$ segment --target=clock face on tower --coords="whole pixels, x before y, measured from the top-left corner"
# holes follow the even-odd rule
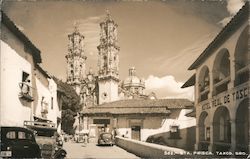
[[[105,100],[107,98],[108,94],[105,92],[103,93],[102,94],[102,98]]]

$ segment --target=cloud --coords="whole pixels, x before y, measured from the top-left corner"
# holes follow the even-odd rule
[[[187,98],[191,100],[193,100],[194,95],[194,91],[193,87],[182,89],[181,90],[181,86],[185,83],[181,82],[177,82],[173,76],[171,75],[167,75],[163,77],[159,77],[152,75],[150,75],[145,81],[146,89],[146,93],[155,92],[158,98]]]
[[[158,68],[159,70],[163,70],[169,74],[175,74],[175,75],[179,80],[179,77],[183,77],[183,74],[186,74],[188,68],[195,60],[205,49],[212,40],[213,40],[217,33],[217,31],[213,31],[208,34],[201,37],[196,41],[195,41],[190,45],[176,53],[175,55],[169,58],[164,57],[165,54],[168,54],[166,53],[162,55],[164,56],[160,56],[153,62],[156,63],[161,63],[160,67],[159,65]]]
[[[233,17],[242,7],[244,4],[244,0],[228,0],[227,3],[227,11],[229,12],[230,16],[226,17],[222,20],[219,22],[217,23],[223,27],[227,25],[227,24]]]
[[[231,15],[235,15],[239,10],[240,9],[241,9],[244,4],[244,1],[242,0],[228,0],[227,3],[227,9],[230,14]]]

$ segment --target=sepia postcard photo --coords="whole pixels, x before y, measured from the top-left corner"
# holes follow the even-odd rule
[[[249,14],[249,0],[244,0],[0,0],[1,16],[0,34],[1,38],[0,49],[0,128],[1,144],[0,158],[22,158],[115,159],[168,158],[249,158],[250,146],[250,106],[249,97],[250,93]]]

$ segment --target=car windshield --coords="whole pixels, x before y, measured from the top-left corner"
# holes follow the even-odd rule
[[[102,133],[102,137],[107,138],[111,138],[112,136],[112,135],[108,133],[104,133],[103,135]]]

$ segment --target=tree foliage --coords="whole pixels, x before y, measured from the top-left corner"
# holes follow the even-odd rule
[[[62,129],[65,133],[70,134],[74,134],[74,130],[73,125],[75,121],[75,118],[74,118],[80,110],[80,98],[75,91],[72,86],[54,77],[55,82],[56,81],[58,89],[61,90],[61,91],[63,95],[61,96],[62,104]]]

